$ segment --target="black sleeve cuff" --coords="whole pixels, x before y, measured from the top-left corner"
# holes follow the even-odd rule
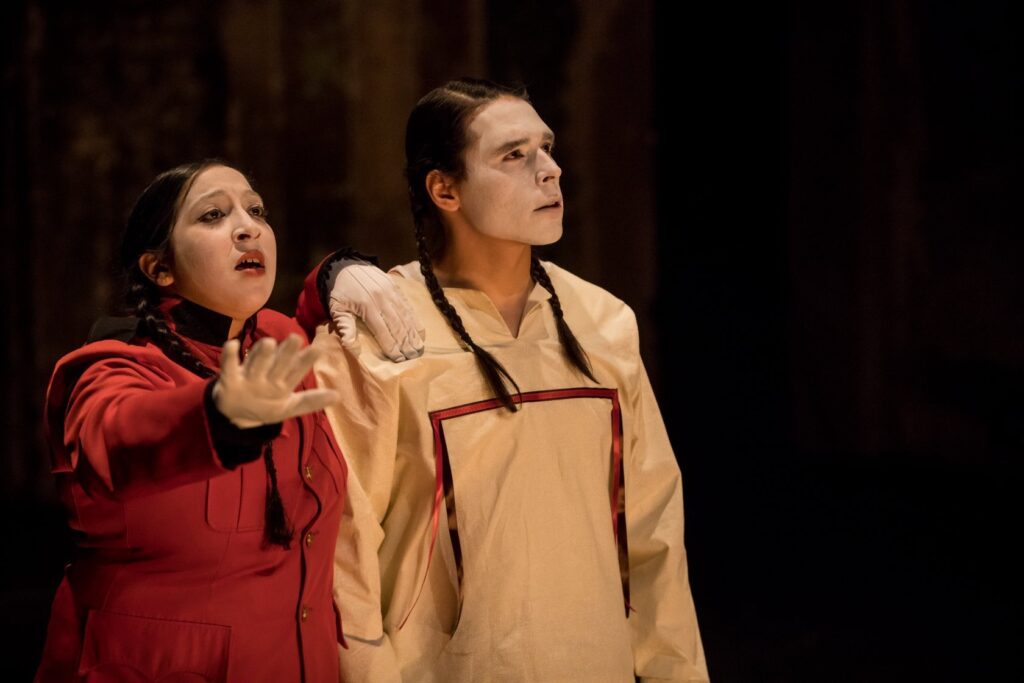
[[[330,316],[328,280],[331,267],[334,263],[343,260],[362,260],[378,267],[379,265],[377,257],[365,255],[350,247],[342,247],[326,258],[322,263],[317,275],[317,290],[324,313],[329,317]]]
[[[281,422],[244,429],[238,427],[219,411],[212,397],[213,381],[209,381],[204,394],[204,403],[211,437],[217,457],[226,468],[231,469],[259,458],[265,445],[279,435],[282,427]]]

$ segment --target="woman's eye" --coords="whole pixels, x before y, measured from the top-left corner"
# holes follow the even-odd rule
[[[268,212],[264,206],[260,205],[255,205],[250,207],[249,211],[252,216],[261,218],[266,219],[268,216]]]
[[[224,217],[226,214],[219,209],[211,209],[200,216],[200,222],[210,223],[214,222]]]

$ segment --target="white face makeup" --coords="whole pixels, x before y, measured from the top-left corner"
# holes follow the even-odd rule
[[[467,131],[470,142],[465,152],[466,177],[458,185],[460,212],[471,227],[489,237],[532,245],[545,245],[557,241],[562,235],[563,202],[559,184],[561,170],[552,157],[554,135],[530,104],[518,98],[502,97],[484,106],[471,121]]]
[[[167,286],[180,296],[236,320],[247,319],[266,304],[273,288],[276,274],[276,243],[273,231],[268,223],[262,200],[239,171],[223,166],[214,166],[199,172],[182,201],[170,238],[168,271],[158,278],[157,284]]]

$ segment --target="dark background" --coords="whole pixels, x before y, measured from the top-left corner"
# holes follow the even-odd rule
[[[640,315],[645,355],[684,473],[691,575],[710,671],[716,681],[1014,681],[1019,581],[1017,505],[1024,440],[1024,364],[1020,221],[1010,217],[1022,176],[1020,17],[1010,2],[781,2],[752,9],[730,4],[471,0],[286,3],[279,0],[66,3],[11,1],[3,7],[3,216],[0,415],[9,448],[0,466],[4,552],[0,595],[4,680],[28,680],[38,659],[51,597],[72,547],[47,469],[39,421],[45,383],[56,359],[82,342],[93,318],[115,309],[118,293],[111,263],[121,225],[134,198],[158,171],[194,157],[221,155],[253,174],[283,248],[273,307],[289,312],[303,274],[332,247],[352,243],[391,264],[414,257],[401,171],[403,121],[417,97],[449,77],[472,74],[527,83],[538,111],[556,132],[567,203],[565,238],[543,254],[624,298]]]

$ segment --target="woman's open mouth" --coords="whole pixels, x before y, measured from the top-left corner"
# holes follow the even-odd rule
[[[261,274],[265,272],[264,256],[262,252],[257,250],[245,253],[240,257],[236,263],[235,270],[255,274]]]

